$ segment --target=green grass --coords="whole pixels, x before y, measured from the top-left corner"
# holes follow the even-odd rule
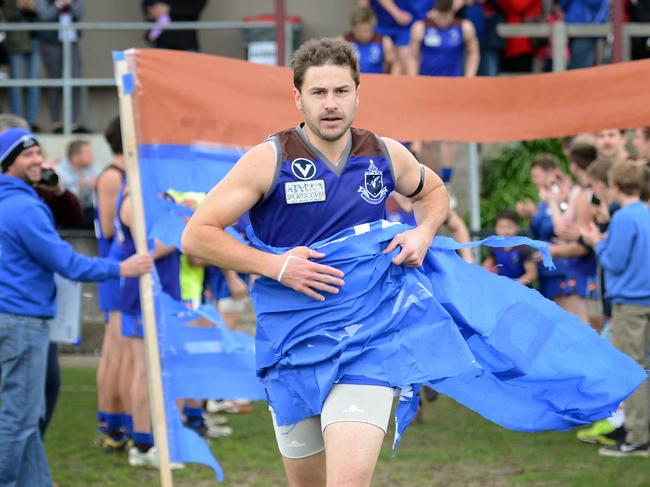
[[[509,431],[490,423],[447,398],[441,397],[438,401],[425,405],[424,422],[412,425],[403,438],[397,456],[393,457],[390,448],[392,432],[387,436],[376,471],[373,486],[508,487],[512,486],[561,487],[650,487],[650,460],[642,458],[617,459],[598,457],[595,446],[578,443],[573,432],[528,434]],[[63,369],[63,386],[56,413],[46,437],[46,448],[54,480],[62,487],[83,486],[100,486],[141,487],[158,485],[157,471],[130,468],[127,464],[125,453],[106,454],[90,444],[94,436],[96,403],[94,369]],[[280,486],[286,484],[265,403],[258,403],[253,414],[227,416],[235,431],[231,438],[212,441],[212,447],[226,474],[225,486]],[[202,487],[215,484],[211,469],[200,465],[189,465],[184,471],[174,473],[174,486]]]

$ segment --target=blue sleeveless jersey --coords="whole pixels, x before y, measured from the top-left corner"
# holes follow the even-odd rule
[[[460,21],[455,21],[445,29],[440,27],[430,19],[425,22],[425,28],[424,37],[421,45],[420,60],[420,74],[430,76],[461,77],[464,73],[464,42],[461,23]]]
[[[155,261],[155,267],[160,279],[162,290],[177,301],[181,301],[180,282],[179,276],[180,270],[180,253],[176,251]],[[120,312],[134,316],[140,316],[140,301],[139,278],[133,277],[129,277],[121,279],[120,292]],[[119,218],[120,211],[124,198],[125,181],[119,194],[116,212],[116,233],[123,259],[130,257],[136,253],[135,242],[129,228]]]
[[[294,129],[288,129],[268,139],[276,146],[277,159],[276,177],[265,197],[250,210],[251,225],[260,240],[271,246],[290,247],[307,245],[332,235],[347,227],[385,218],[385,200],[394,187],[393,167],[382,139],[365,130],[351,129],[351,136],[338,164],[334,164],[309,142],[302,126]]]
[[[98,242],[99,257],[108,258],[118,261],[122,260],[119,246],[112,237],[108,238],[103,234],[99,219],[98,200],[96,191],[93,196],[94,212],[94,225],[96,238]],[[119,310],[120,306],[120,283],[119,279],[112,279],[98,283],[98,305],[99,309],[105,312]],[[107,170],[112,168],[120,172],[124,180],[125,172],[120,168],[111,164],[103,170],[98,177],[98,181]]]
[[[522,249],[517,247],[509,249],[501,248],[492,249],[491,253],[497,265],[498,274],[513,279],[517,279],[525,273],[524,263],[525,261],[525,257],[522,253]]]
[[[356,41],[352,33],[349,33],[345,35],[345,40],[353,45],[358,56],[359,62],[360,72],[365,73],[374,73],[379,74],[384,73],[384,67],[385,55],[383,45],[383,37],[377,33],[370,42],[362,43]]]

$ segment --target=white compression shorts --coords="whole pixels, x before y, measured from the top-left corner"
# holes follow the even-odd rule
[[[380,428],[386,433],[392,407],[394,395],[394,389],[389,387],[373,385],[345,384],[335,384],[326,399],[320,416],[313,416],[291,425],[278,426],[274,412],[270,407],[277,442],[281,454],[288,458],[298,459],[307,457],[317,454],[325,449],[323,435],[324,430],[328,425],[338,422],[362,422],[372,424]]]

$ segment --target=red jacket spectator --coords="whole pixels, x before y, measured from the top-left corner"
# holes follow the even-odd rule
[[[497,0],[497,4],[501,9],[506,19],[506,23],[511,24],[516,24],[536,20],[540,18],[542,13],[542,4],[541,0]],[[532,55],[534,51],[533,45],[528,37],[515,37],[507,39],[504,55],[507,58],[528,54]]]

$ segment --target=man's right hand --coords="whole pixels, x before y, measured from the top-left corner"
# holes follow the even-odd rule
[[[120,277],[136,277],[151,271],[153,266],[153,257],[148,253],[146,254],[134,254],[120,263]]]
[[[278,271],[276,278],[282,284],[298,292],[302,293],[319,301],[324,301],[324,296],[315,291],[322,291],[338,295],[339,288],[345,284],[343,280],[344,274],[343,272],[330,266],[319,264],[307,259],[319,259],[326,255],[303,246],[294,248],[280,256]]]
[[[407,26],[410,25],[413,19],[412,15],[409,12],[402,10],[397,9],[399,10],[397,10],[391,14],[394,18],[397,23],[403,26]]]

